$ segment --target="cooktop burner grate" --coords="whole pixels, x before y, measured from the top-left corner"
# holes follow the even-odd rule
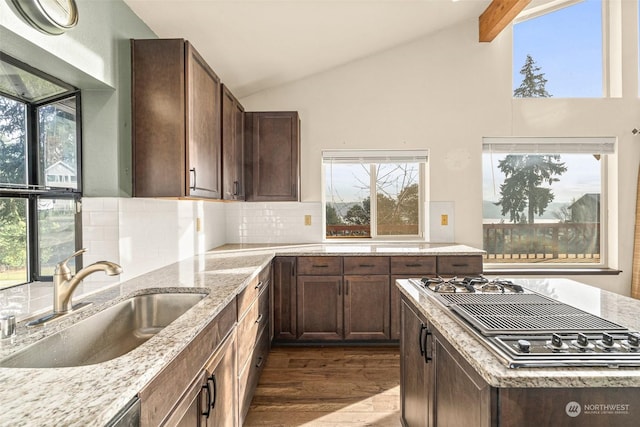
[[[445,305],[458,304],[516,304],[559,304],[551,299],[537,294],[495,293],[478,294],[456,293],[454,294],[435,294],[434,297],[442,299]]]
[[[542,332],[551,333],[560,333],[616,331],[627,331],[624,327],[571,306],[565,304],[546,301],[546,303],[526,303],[515,304],[495,302],[491,304],[469,304],[465,303],[453,305],[450,308],[486,335],[534,333]]]

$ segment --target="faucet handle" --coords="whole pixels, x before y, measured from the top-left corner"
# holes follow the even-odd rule
[[[70,274],[71,272],[67,264],[71,259],[86,252],[87,250],[86,248],[82,248],[71,255],[56,265],[54,274]]]

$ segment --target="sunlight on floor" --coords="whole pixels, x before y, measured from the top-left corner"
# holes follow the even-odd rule
[[[399,385],[390,389],[325,415],[305,423],[299,424],[302,427],[327,426],[336,426],[340,425],[349,426],[400,426],[400,416]]]

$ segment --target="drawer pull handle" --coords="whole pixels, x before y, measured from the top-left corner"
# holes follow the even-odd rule
[[[261,281],[260,280],[254,288],[255,290],[256,288],[256,290],[261,288],[263,286],[263,282]]]
[[[451,265],[454,267],[467,267],[470,265],[467,263],[457,264],[455,263]]]
[[[376,266],[372,264],[371,264],[360,264],[359,267],[364,268],[372,268]]]
[[[209,380],[213,385],[213,395],[211,405],[210,404],[211,409],[215,409],[216,402],[217,398],[217,382],[215,374],[212,374],[209,379]]]
[[[209,381],[207,381],[207,384],[202,386],[202,391],[203,389],[206,393],[206,402],[205,408],[207,408],[202,411],[201,415],[206,417],[208,419],[211,413],[211,405],[212,401],[211,390]]]
[[[196,170],[195,168],[191,168],[189,171],[193,174],[192,184],[190,187],[191,190],[195,190],[197,189],[196,178],[197,180]]]
[[[263,314],[259,314],[259,315],[255,321],[255,323],[260,323],[263,319]]]
[[[262,365],[264,361],[264,360],[263,356],[259,356],[257,360],[257,362],[255,366],[256,368],[260,368]]]
[[[328,268],[329,266],[327,264],[319,265],[313,264],[312,267],[315,268]]]
[[[415,263],[413,264],[405,264],[406,267],[421,267],[422,265],[423,264]]]

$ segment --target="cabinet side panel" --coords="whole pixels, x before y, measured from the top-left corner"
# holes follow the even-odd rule
[[[185,86],[184,41],[180,39],[173,40],[135,40],[131,41],[132,61],[132,125],[134,196],[141,197],[173,197],[184,194],[185,180]]]

